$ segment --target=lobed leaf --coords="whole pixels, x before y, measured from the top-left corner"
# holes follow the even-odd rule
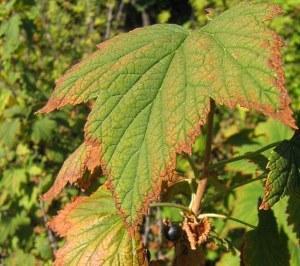
[[[239,105],[260,111],[277,119],[292,127],[296,127],[289,106],[290,101],[284,86],[284,77],[280,57],[281,39],[268,28],[265,22],[280,12],[279,8],[273,5],[242,3],[225,12],[198,31],[190,31],[175,25],[155,25],[136,30],[116,37],[99,45],[99,50],[75,66],[60,79],[49,101],[40,112],[48,112],[68,104],[78,104],[92,99],[96,100],[85,127],[85,144],[96,148],[101,154],[101,165],[108,178],[109,185],[119,210],[128,226],[134,228],[141,220],[142,215],[148,207],[150,201],[155,199],[159,194],[162,180],[171,178],[174,173],[176,153],[190,152],[192,143],[200,131],[200,126],[204,124],[209,107],[209,101],[211,97],[218,103],[233,107]]]
[[[280,198],[286,195],[295,195],[300,196],[300,136],[297,132],[292,139],[284,141],[275,148],[271,154],[267,167],[269,171],[265,187],[264,197],[260,207],[260,209],[264,209],[266,210],[273,206]]]
[[[124,266],[130,265],[134,266],[141,265],[147,265],[144,256],[144,252],[138,235],[135,231],[128,232],[124,226],[122,219],[119,215],[110,192],[106,188],[102,186],[93,194],[89,197],[79,197],[73,202],[68,205],[53,219],[49,223],[50,228],[62,236],[66,237],[66,243],[56,254],[55,266],[88,265],[98,265],[109,266],[113,265]]]

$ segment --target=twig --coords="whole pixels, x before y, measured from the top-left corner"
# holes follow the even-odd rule
[[[187,207],[186,206],[174,203],[164,202],[156,202],[158,203],[154,203],[150,204],[150,207],[168,207],[180,209],[184,211],[184,212],[191,213],[191,209],[190,209]]]
[[[124,0],[122,0],[120,4],[117,12],[116,17],[115,19],[118,24],[119,24],[119,22],[122,16],[125,3],[124,4]]]
[[[234,157],[229,159],[223,160],[209,166],[208,169],[211,170],[213,169],[222,167],[229,163],[235,162],[238,161],[245,159],[250,159],[265,151],[275,147],[283,141],[278,141],[265,146],[257,150],[252,152],[248,152],[242,155]]]
[[[148,243],[148,237],[150,230],[150,219],[149,215],[146,215],[145,220],[144,228],[143,241],[144,246],[147,247]]]
[[[157,255],[157,259],[160,259],[162,255],[162,246],[163,240],[162,236],[163,230],[163,225],[161,212],[160,208],[157,208],[157,223],[159,228],[158,243],[159,245]]]
[[[107,18],[106,29],[104,37],[105,40],[109,38],[111,30],[111,26],[113,15],[113,10],[114,6],[111,4],[109,4],[108,7],[107,14]]]
[[[47,233],[48,239],[50,243],[51,249],[52,247],[53,254],[55,253],[58,247],[56,238],[55,237],[52,231],[48,228],[47,224],[49,220],[48,216],[45,211],[43,200],[40,199],[39,202],[40,208],[42,212],[43,218],[44,223],[47,230]]]
[[[195,198],[194,199],[192,205],[192,209],[193,213],[198,214],[199,211],[201,207],[201,202],[205,192],[208,180],[209,170],[209,165],[211,156],[211,152],[213,129],[213,121],[215,108],[215,104],[214,100],[210,99],[210,109],[207,120],[207,135],[205,151],[204,158],[203,174],[203,178],[199,181]]]
[[[142,14],[142,18],[143,26],[147,26],[150,25],[150,19],[148,14],[143,8]]]
[[[228,9],[228,5],[226,0],[222,0],[222,3],[225,10]]]
[[[256,181],[261,180],[265,178],[266,178],[267,174],[265,171],[264,173],[263,173],[257,177],[252,179],[247,180],[229,188],[228,192],[232,191],[240,187]]]
[[[197,219],[202,219],[207,217],[210,218],[218,218],[230,220],[243,224],[254,229],[256,228],[255,226],[243,221],[233,217],[220,214],[212,213],[205,213],[198,215]]]

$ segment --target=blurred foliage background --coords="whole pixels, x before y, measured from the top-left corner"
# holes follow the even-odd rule
[[[121,32],[125,32],[134,28],[155,23],[175,23],[194,30],[202,26],[216,14],[241,1],[231,0],[76,0],[1,0],[0,5],[0,265],[51,265],[54,251],[63,243],[45,227],[49,217],[55,214],[63,205],[80,192],[75,188],[69,187],[50,205],[40,200],[40,195],[48,189],[65,159],[81,142],[83,135],[83,124],[89,109],[83,105],[71,109],[67,108],[46,116],[34,114],[46,101],[55,84],[55,80],[63,74],[66,69],[96,49],[96,44]],[[219,107],[215,127],[215,140],[213,152],[215,161],[256,149],[269,143],[290,137],[291,131],[278,123],[241,108],[234,111]],[[272,26],[285,40],[284,56],[287,84],[296,116],[300,117],[300,0],[275,0],[284,8],[284,14],[273,22]],[[257,199],[262,196],[262,183],[259,181],[224,193],[218,198],[217,184],[211,184],[205,200],[206,210],[230,214],[251,224],[257,224]],[[216,221],[214,230],[221,241],[207,244],[206,255],[207,265],[240,265],[237,255],[241,238],[246,229],[235,223]],[[240,182],[257,177],[260,172],[259,167],[249,161],[230,165],[218,175],[218,184],[224,187],[237,186]],[[282,200],[276,207],[274,212],[279,226],[288,237],[291,265],[300,265],[300,252],[299,243],[291,225],[286,220],[287,200]],[[168,257],[170,246],[155,242],[158,234],[155,223],[147,228],[147,244],[153,257]],[[183,183],[179,187],[175,187],[164,196],[168,200],[188,204],[188,197],[185,193],[186,187]],[[176,210],[164,210],[150,213],[148,221],[158,217],[175,221],[181,219]],[[197,139],[193,155],[197,160],[201,160],[205,138],[205,134]],[[186,176],[190,175],[191,170],[184,158],[178,158],[178,169]]]

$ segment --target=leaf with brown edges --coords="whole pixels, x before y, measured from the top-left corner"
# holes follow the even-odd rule
[[[56,196],[57,196],[66,185],[68,183],[72,184],[79,181],[79,180],[84,174],[86,170],[89,170],[92,174],[96,167],[100,165],[100,156],[99,152],[96,147],[88,146],[84,143],[83,143],[72,153],[64,163],[52,187],[43,195],[43,199],[48,201],[52,200]]]
[[[294,136],[289,140],[282,141],[271,153],[267,167],[269,170],[268,176],[265,185],[264,197],[262,202],[260,208],[266,210],[273,206],[282,196],[288,195],[300,197],[300,135],[297,131]]]
[[[49,223],[50,228],[60,235],[65,237],[66,241],[63,247],[56,252],[55,266],[88,265],[96,265],[109,266],[113,265],[124,266],[130,265],[135,266],[148,264],[145,260],[144,251],[139,236],[135,230],[128,232],[124,226],[122,219],[119,215],[110,192],[106,188],[102,186],[93,194],[89,197],[79,197],[73,202],[69,204],[55,217]]]
[[[118,36],[99,45],[98,50],[66,73],[59,81],[50,99],[41,112],[48,112],[68,104],[78,104],[92,99],[96,100],[85,126],[85,143],[99,150],[101,155],[101,166],[106,175],[118,209],[128,227],[134,227],[139,223],[150,202],[158,197],[162,181],[170,179],[174,174],[176,153],[189,152],[196,136],[200,133],[200,126],[205,123],[211,97],[219,104],[223,104],[232,108],[238,104],[244,107],[254,109],[275,118],[292,127],[296,127],[289,106],[290,101],[284,86],[284,75],[281,62],[280,51],[282,43],[279,37],[267,27],[266,22],[279,13],[280,9],[276,6],[267,4],[241,3],[217,17],[200,30],[190,31],[178,25],[155,25],[135,30]]]

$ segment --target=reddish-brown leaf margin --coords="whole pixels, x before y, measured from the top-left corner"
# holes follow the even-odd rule
[[[84,174],[87,169],[92,173],[100,164],[99,160],[100,156],[96,145],[95,147],[91,146],[87,146],[83,143],[67,158],[59,172],[56,178],[54,183],[48,191],[42,196],[43,200],[50,201],[59,194],[66,185],[68,183],[72,184],[78,181]]]
[[[85,202],[89,198],[86,196],[80,196],[75,198],[72,202],[68,203],[63,209],[59,211],[57,215],[50,220],[47,225],[51,230],[55,232],[61,237],[68,237],[68,231],[72,228],[74,224],[72,222],[69,218],[69,214],[81,204]],[[63,247],[55,252],[55,259],[54,266],[65,266],[64,259],[64,249]],[[145,266],[149,265],[145,259],[146,257],[142,243],[139,241],[140,245],[137,251],[138,261],[140,261],[141,265]],[[133,239],[140,240],[140,235],[138,230],[128,232]]]
[[[149,206],[152,201],[158,200],[162,187],[163,181],[167,181],[168,183],[172,183],[176,180],[178,180],[177,175],[175,172],[176,162],[176,154],[184,153],[191,154],[192,145],[197,137],[200,133],[200,129],[205,123],[207,119],[201,120],[196,123],[194,128],[190,132],[187,137],[187,141],[178,144],[174,149],[172,154],[170,153],[169,163],[165,170],[161,172],[159,178],[159,182],[155,182],[152,188],[152,192],[148,194],[143,203],[138,213],[139,214],[136,220],[133,224],[128,224],[125,219],[127,214],[122,210],[121,205],[120,199],[115,190],[113,185],[111,172],[103,158],[103,154],[101,153],[102,147],[101,143],[96,139],[91,138],[86,131],[85,140],[87,146],[99,146],[97,148],[100,152],[101,168],[104,174],[107,178],[106,184],[108,188],[112,193],[113,197],[115,200],[116,207],[119,211],[129,232],[135,232],[137,227],[141,224],[143,217],[148,211]],[[207,109],[203,110],[203,113],[207,115],[209,112],[209,106],[207,103]]]
[[[218,104],[225,104],[228,108],[233,108],[239,105],[246,108],[250,110],[256,110],[261,112],[264,114],[280,121],[294,129],[298,128],[293,117],[293,113],[290,107],[291,100],[289,96],[285,87],[285,78],[282,59],[281,52],[282,48],[284,47],[284,43],[282,39],[276,32],[272,30],[266,25],[265,27],[266,34],[270,34],[272,41],[267,41],[261,44],[263,48],[268,50],[270,57],[266,63],[266,67],[275,70],[276,75],[271,82],[278,89],[280,96],[280,104],[278,110],[275,110],[270,106],[266,104],[264,105],[258,103],[250,100],[246,101],[241,97],[236,96],[233,98],[225,101],[221,98],[219,99],[215,99]],[[265,18],[260,22],[264,23],[273,20],[277,16],[281,15],[283,11],[281,7],[275,4],[269,4],[265,11],[266,11]]]

